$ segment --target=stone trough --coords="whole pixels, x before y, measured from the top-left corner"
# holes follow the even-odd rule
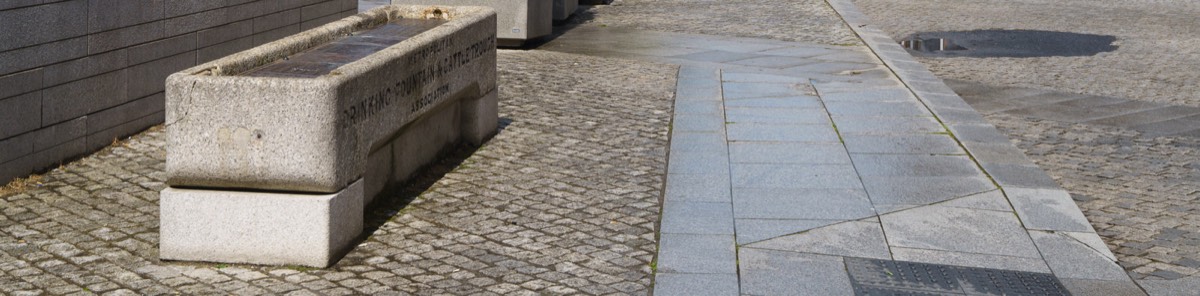
[[[528,41],[537,39],[552,34],[553,29],[554,5],[553,0],[392,0],[392,4],[421,5],[431,4],[444,5],[485,6],[494,8],[497,12],[497,32],[500,46],[509,47],[518,47],[523,45]]]
[[[496,133],[498,123],[496,95],[496,13],[488,7],[383,6],[271,43],[173,74],[166,81],[167,152],[166,169],[168,186],[160,195],[161,213],[160,258],[178,260],[327,267],[338,260],[362,232],[364,206],[389,185],[404,182],[420,168],[433,162],[444,152],[464,142],[479,146]]]

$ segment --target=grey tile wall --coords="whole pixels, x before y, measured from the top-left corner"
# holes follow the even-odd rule
[[[0,1],[0,186],[13,179],[55,167],[60,163],[107,146],[115,139],[133,134],[163,121],[164,78],[171,73],[357,13],[358,0],[29,0]]]

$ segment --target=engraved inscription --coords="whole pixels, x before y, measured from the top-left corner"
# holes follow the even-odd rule
[[[437,56],[444,56],[425,68],[419,70],[372,95],[368,96],[357,101],[342,110],[341,115],[342,128],[350,128],[368,119],[392,106],[395,102],[417,96],[417,92],[424,86],[439,80],[444,76],[470,63],[486,54],[496,46],[496,39],[494,35],[473,43],[458,51],[447,54],[442,54],[450,45],[449,40],[441,40],[430,44],[418,50],[408,58],[409,64],[417,64],[421,61],[426,61]],[[449,84],[444,84],[428,93],[420,94],[409,107],[406,111],[410,114],[416,113],[440,101],[451,93]]]

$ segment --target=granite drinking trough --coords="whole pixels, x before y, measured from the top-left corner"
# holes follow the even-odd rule
[[[479,146],[497,131],[496,56],[496,13],[491,8],[387,5],[171,75],[166,86],[167,155],[166,168],[168,188],[161,192],[161,259],[264,264],[289,264],[322,267],[333,264],[347,251],[362,231],[364,206],[389,185],[404,182],[420,168],[435,161],[442,152],[464,142]]]

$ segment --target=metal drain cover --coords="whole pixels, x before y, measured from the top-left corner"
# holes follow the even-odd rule
[[[845,261],[856,295],[872,296],[881,295],[1015,295],[1071,295],[1052,274],[954,266],[911,262],[857,258],[846,258]]]

